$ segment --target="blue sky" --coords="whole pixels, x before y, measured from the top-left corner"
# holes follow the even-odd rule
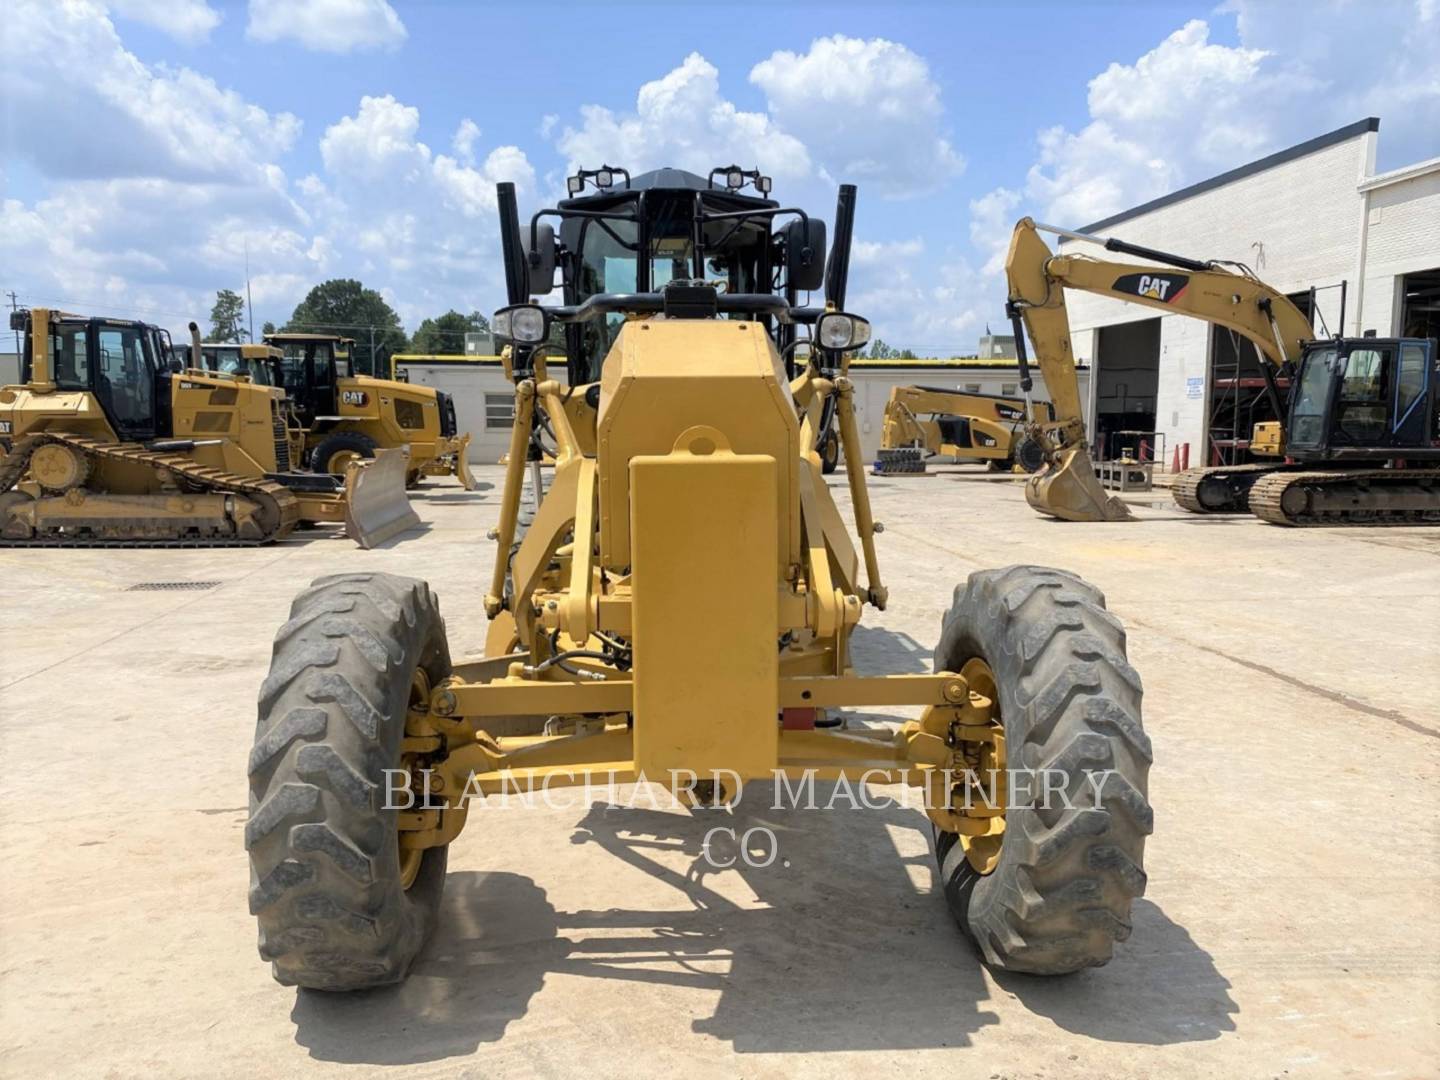
[[[861,186],[850,307],[870,316],[887,342],[942,356],[972,351],[985,323],[999,324],[1004,292],[997,262],[1014,219],[1024,213],[1074,227],[1369,114],[1381,115],[1381,169],[1440,154],[1440,0],[1186,3],[801,4],[627,3],[403,3],[398,0],[113,0],[19,1],[0,34],[28,60],[0,71],[4,107],[0,287],[27,302],[149,318],[175,328],[207,312],[217,287],[242,288],[248,247],[257,320],[283,320],[311,284],[330,276],[355,276],[386,294],[409,328],[449,307],[490,311],[502,301],[493,201],[495,180],[516,180],[526,208],[554,200],[573,164],[708,167],[737,160],[775,174],[777,195],[829,218],[839,180]]]

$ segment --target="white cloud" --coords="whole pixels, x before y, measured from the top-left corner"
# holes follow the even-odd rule
[[[535,192],[535,172],[524,152],[516,146],[494,147],[477,164],[479,128],[468,120],[462,122],[450,141],[456,156],[434,153],[421,138],[421,111],[388,96],[362,98],[356,112],[335,122],[324,132],[319,143],[327,178],[307,177],[298,184],[300,200],[353,273],[360,273],[373,288],[393,288],[399,313],[409,326],[448,307],[485,307],[503,292],[499,267],[495,185],[501,181],[514,182],[522,195]]]
[[[749,80],[766,93],[770,115],[783,129],[803,138],[815,160],[830,178],[862,184],[886,197],[905,197],[937,190],[962,171],[965,163],[942,133],[943,107],[940,89],[922,58],[905,46],[881,38],[864,40],[838,35],[816,40],[804,55],[780,50],[751,70]]]
[[[320,151],[327,170],[332,173],[369,181],[387,178],[402,181],[429,164],[430,149],[416,140],[420,119],[418,108],[403,105],[390,95],[382,97],[363,96],[357,115],[344,117],[326,130],[320,141]]]
[[[1088,85],[1089,122],[1076,131],[1054,126],[1037,134],[1037,157],[1023,184],[1023,202],[1036,215],[1059,225],[1080,226],[1366,116],[1380,115],[1382,168],[1440,153],[1440,59],[1425,35],[1414,32],[1414,20],[1425,21],[1428,0],[1414,3],[1358,4],[1328,0],[1305,10],[1248,0],[1231,0],[1221,12],[1235,15],[1241,44],[1230,46],[1211,42],[1211,24],[1197,19],[1185,24],[1131,64],[1113,62]]]
[[[125,48],[102,7],[82,0],[60,5],[23,0],[8,11],[6,32],[27,43],[25,62],[0,65],[0,96],[6,103],[4,154],[30,159],[41,172],[52,177],[93,178],[158,175],[242,184],[257,179],[256,162],[288,150],[301,130],[300,120],[288,113],[270,113],[190,69],[147,66]]]
[[[182,43],[192,45],[204,42],[222,19],[222,15],[203,0],[109,0],[109,7],[119,16],[146,24],[162,31]]]
[[[475,122],[467,117],[462,120],[452,139],[452,148],[458,158],[467,164],[473,164],[475,144],[481,134],[481,130]]]
[[[386,0],[250,0],[246,36],[258,42],[295,41],[309,49],[322,52],[343,53],[359,50],[398,48],[407,38],[407,31],[399,16]]]
[[[884,267],[892,266],[897,261],[913,259],[924,252],[924,242],[920,237],[899,241],[872,241],[857,239],[852,241],[851,262],[853,266],[868,266],[872,265]]]
[[[682,64],[662,77],[641,86],[633,113],[617,113],[598,105],[582,106],[580,127],[565,126],[556,143],[572,167],[594,168],[604,163],[627,167],[633,172],[669,165],[705,175],[712,168],[732,163],[757,167],[778,179],[806,176],[810,171],[810,157],[804,144],[779,128],[768,114],[742,111],[720,95],[718,70],[698,53],[691,53]]]

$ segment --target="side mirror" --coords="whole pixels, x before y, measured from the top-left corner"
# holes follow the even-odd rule
[[[802,219],[797,218],[788,223],[784,231],[785,261],[788,285],[798,292],[813,291],[823,287],[826,257],[826,226],[824,221],[816,218]]]
[[[553,226],[548,223],[538,223],[535,232],[535,249],[526,251],[527,271],[527,287],[530,295],[545,295],[552,291],[557,257],[555,236]],[[527,244],[530,238],[527,231],[522,229],[523,237]]]

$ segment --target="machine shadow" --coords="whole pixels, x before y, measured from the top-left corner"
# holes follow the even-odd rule
[[[1119,948],[1111,964],[1058,979],[999,973],[995,979],[1001,987],[1016,996],[1031,1012],[1045,1016],[1067,1031],[1104,1041],[1156,1045],[1208,1041],[1236,1029],[1234,1016],[1240,1009],[1228,991],[1231,984],[1217,969],[1210,954],[1200,947],[1184,928],[1170,920],[1158,905],[1143,899],[1136,902],[1132,911],[1133,937]]]
[[[541,888],[519,874],[463,872],[450,874],[437,933],[403,985],[351,995],[299,991],[292,1012],[296,1040],[316,1059],[349,1064],[400,1065],[464,1056],[502,1037],[509,1024],[523,1015],[549,972],[717,992],[713,1015],[693,1022],[693,1030],[729,1041],[738,1053],[930,1048],[967,1045],[974,1030],[997,1019],[980,1006],[989,993],[981,969],[935,890],[930,854],[917,835],[925,821],[914,809],[853,807],[848,794],[832,785],[816,784],[813,808],[774,810],[771,784],[749,785],[738,808],[685,813],[594,804],[576,826],[573,843],[595,845],[675,889],[674,909],[556,911]],[[771,830],[776,845],[752,833],[751,858],[770,865],[748,867],[735,839],[758,827]],[[856,1025],[854,1015],[881,1010],[895,1023]],[[908,831],[911,857],[898,856],[895,837]]]
[[[909,634],[878,626],[869,626],[862,623],[852,628],[850,635],[852,661],[859,675],[904,674],[924,674],[932,671],[933,646],[924,646]]]
[[[672,908],[557,911],[543,890],[527,877],[499,871],[450,874],[438,929],[404,985],[351,995],[298,991],[292,1013],[296,1040],[316,1059],[346,1064],[403,1065],[462,1057],[502,1038],[552,973],[715,992],[713,1013],[692,1022],[692,1031],[727,1041],[736,1053],[789,1053],[965,1047],[981,1027],[1001,1022],[986,1005],[992,989],[977,954],[955,926],[939,887],[921,813],[873,795],[874,808],[855,806],[844,786],[817,783],[813,799],[786,797],[778,810],[774,785],[751,784],[736,808],[685,813],[594,803],[576,824],[572,843],[594,845],[674,890]],[[993,979],[1030,1012],[1068,1031],[1108,1041],[1155,1044],[1206,1041],[1234,1028],[1235,1004],[1209,956],[1151,902],[1135,909],[1135,935],[1109,967],[1055,980],[999,975]],[[855,1023],[856,1016],[892,1018],[886,1022]],[[741,850],[748,832],[751,866]]]

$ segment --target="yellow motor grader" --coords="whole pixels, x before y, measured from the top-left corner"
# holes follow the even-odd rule
[[[299,595],[276,638],[249,766],[250,906],[260,925],[260,952],[282,984],[347,991],[403,980],[438,919],[448,850],[463,828],[472,796],[585,784],[657,781],[700,801],[735,800],[747,781],[905,783],[924,799],[944,897],[986,961],[1004,969],[1052,975],[1106,962],[1129,933],[1131,902],[1143,892],[1150,746],[1140,723],[1140,680],[1125,658],[1125,633],[1096,588],[1062,570],[1022,565],[978,572],[954,591],[929,674],[857,675],[849,646],[865,609],[886,606],[846,357],[870,336],[867,322],[843,310],[856,189],[841,187],[828,263],[824,222],[768,198],[769,179],[732,167],[704,177],[668,168],[636,176],[608,167],[571,178],[572,197],[520,224],[513,184],[497,189],[509,305],[492,322],[515,390],[515,417],[484,610],[491,620],[484,657],[453,662],[436,596],[423,580],[367,572],[325,576]],[[853,508],[853,532],[823,482],[814,425],[832,400]],[[527,445],[542,413],[556,444],[554,476],[521,533]],[[838,710],[908,705],[919,715],[895,727],[859,727]],[[565,330],[569,390],[550,369],[545,350],[553,322]],[[559,268],[564,303],[531,302],[551,290]],[[800,306],[798,296],[824,287],[825,306]],[[809,339],[802,368],[793,344]]]
[[[300,523],[337,523],[364,548],[376,545],[419,523],[404,494],[405,457],[402,453],[350,471],[344,479],[292,472],[289,464],[300,447],[300,432],[287,425],[282,391],[240,377],[204,371],[198,333],[192,323],[191,368],[181,366],[165,330],[141,322],[74,315],[40,308],[13,313],[11,327],[24,333],[22,384],[0,387],[0,546],[203,546],[260,544],[284,538]]]
[[[926,386],[893,386],[884,411],[881,443],[875,465],[875,475],[924,475],[928,458],[941,457],[959,461],[984,461],[992,471],[1012,471],[1015,467],[1032,474],[1043,465],[1040,444],[1025,433],[1029,424],[1054,418],[1054,408],[1047,403],[1032,403],[1028,399]]]
[[[326,334],[282,332],[266,335],[263,342],[281,350],[278,379],[305,429],[306,460],[313,472],[342,474],[351,461],[373,457],[377,450],[408,446],[411,455],[407,483],[412,487],[426,476],[454,475],[466,490],[476,489],[466,460],[471,435],[459,433],[452,396],[429,387],[353,374],[348,365],[353,352],[353,340]]]

